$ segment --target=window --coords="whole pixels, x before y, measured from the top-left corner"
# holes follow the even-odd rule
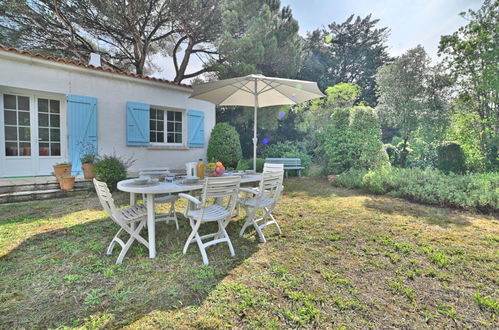
[[[56,100],[42,99],[38,99],[38,126],[39,148],[39,156],[61,156],[60,131],[60,101]]]
[[[150,143],[157,143],[182,144],[182,111],[175,111],[150,108]]]
[[[5,148],[6,156],[31,156],[31,133],[30,110],[30,106],[29,97],[4,94],[3,98],[4,110],[4,118]]]

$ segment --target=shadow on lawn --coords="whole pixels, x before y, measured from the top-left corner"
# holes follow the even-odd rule
[[[149,259],[147,248],[135,242],[121,265],[115,265],[119,246],[110,257],[105,254],[107,246],[118,228],[108,217],[33,235],[0,259],[0,328],[21,328],[71,326],[83,325],[93,315],[113,315],[105,327],[120,327],[130,324],[154,311],[168,311],[183,307],[199,305],[216,285],[231,271],[259,249],[257,240],[239,237],[240,222],[228,225],[228,231],[234,245],[236,256],[231,258],[226,244],[219,244],[208,248],[209,266],[203,265],[197,245],[192,244],[186,255],[182,254],[183,245],[190,231],[187,220],[180,216],[180,230],[176,232],[174,224],[158,223],[156,232],[157,246],[157,259]],[[213,232],[216,228],[209,223],[204,229]],[[147,231],[143,230],[142,236],[147,237]]]
[[[422,205],[399,199],[387,197],[378,197],[372,196],[363,202],[363,205],[368,209],[377,211],[386,214],[396,214],[418,218],[431,225],[437,225],[442,227],[457,226],[468,226],[472,224],[468,219],[459,212],[452,210],[435,206]]]

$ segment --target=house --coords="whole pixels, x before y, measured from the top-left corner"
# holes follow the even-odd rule
[[[207,142],[215,121],[215,108],[213,104],[199,100],[189,99],[192,89],[189,85],[119,71],[108,68],[31,53],[10,48],[0,48],[0,177],[50,175],[54,164],[68,161],[72,163],[75,174],[81,173],[80,153],[91,144],[96,147],[100,155],[113,153],[127,158],[131,157],[136,161],[128,171],[135,171],[139,168],[150,167],[169,167],[173,169],[183,169],[186,163],[206,157]]]

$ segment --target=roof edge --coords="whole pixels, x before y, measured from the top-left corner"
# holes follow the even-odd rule
[[[49,62],[71,66],[77,67],[81,69],[86,69],[90,71],[102,72],[111,74],[118,75],[125,77],[132,78],[169,85],[173,87],[179,87],[187,89],[192,89],[192,86],[188,84],[184,84],[171,81],[164,79],[151,77],[132,73],[113,69],[105,67],[98,67],[84,63],[79,61],[69,60],[62,58],[58,58],[53,56],[49,56],[41,54],[34,54],[28,51],[21,50],[11,47],[4,47],[0,45],[0,51],[12,54],[20,55],[28,58],[32,58]]]

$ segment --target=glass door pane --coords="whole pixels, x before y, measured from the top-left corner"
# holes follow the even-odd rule
[[[7,157],[31,156],[31,133],[30,110],[30,106],[29,97],[23,96],[3,94],[4,114],[5,153]]]
[[[38,120],[39,156],[61,156],[60,135],[60,101],[56,100],[44,99],[40,98],[37,100],[38,114]]]

